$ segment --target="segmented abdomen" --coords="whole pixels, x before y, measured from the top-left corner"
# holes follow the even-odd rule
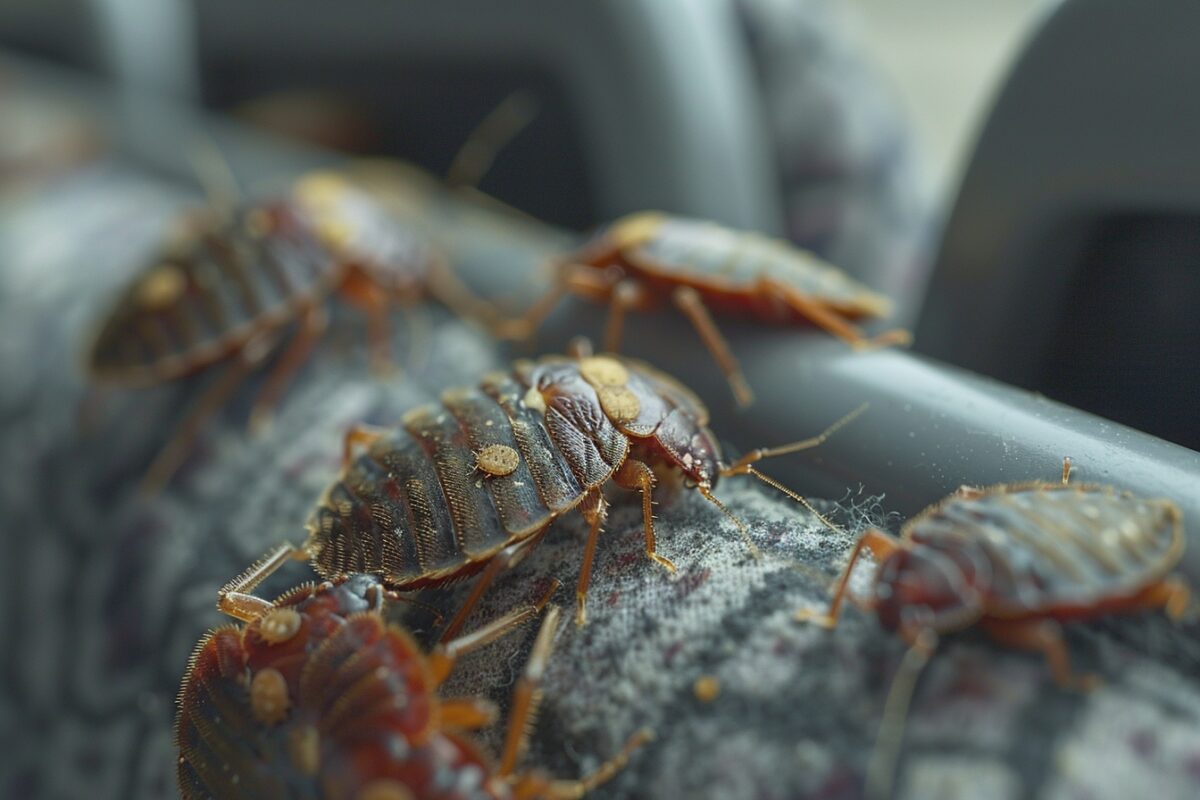
[[[1034,485],[986,489],[981,496],[954,497],[911,522],[904,535],[919,544],[947,549],[961,548],[965,543],[977,544],[987,556],[993,574],[986,579],[988,613],[1011,614],[1051,609],[1092,606],[1104,600],[1130,596],[1166,574],[1178,560],[1183,543],[1179,509],[1168,501],[1143,499],[1105,487]]]
[[[183,798],[315,799],[361,798],[376,790],[383,796],[455,799],[497,797],[505,787],[487,784],[491,768],[469,742],[437,729],[436,698],[423,652],[403,629],[385,622],[377,604],[381,597],[376,579],[359,575],[335,586],[302,588],[276,602],[275,608],[243,630],[230,625],[212,632],[197,648],[180,694],[177,741],[180,751],[178,779]],[[398,787],[391,796],[382,791],[390,786]]]
[[[243,346],[251,335],[265,325],[280,325],[295,313],[300,303],[325,290],[339,265],[291,201],[276,202],[240,208],[229,221],[219,222],[210,217],[197,220],[181,246],[170,248],[127,289],[97,337],[90,355],[90,367],[97,378],[132,384],[142,384],[171,379],[211,364]]]
[[[480,567],[503,547],[534,534],[581,501],[586,491],[604,483],[624,460],[629,440],[608,421],[593,388],[578,376],[578,367],[566,361],[519,370],[515,377],[498,373],[486,377],[480,387],[445,391],[441,403],[422,406],[406,414],[400,426],[378,440],[354,460],[328,492],[309,522],[310,537],[307,547],[317,569],[328,577],[361,570],[382,575],[393,587],[408,588],[458,578]],[[546,408],[530,408],[524,400],[532,384],[544,385],[551,394]],[[498,449],[515,460],[510,473],[481,459],[481,454]]]

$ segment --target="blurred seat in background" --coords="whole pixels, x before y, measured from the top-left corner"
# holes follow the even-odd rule
[[[709,0],[631,0],[619,3],[563,3],[552,0],[449,0],[435,5],[414,0],[323,2],[312,0],[204,0],[161,0],[151,15],[133,0],[48,0],[63,14],[25,13],[20,25],[0,25],[0,41],[55,58],[70,50],[46,44],[62,38],[52,19],[83,19],[74,35],[98,54],[76,64],[108,75],[127,88],[164,92],[355,153],[405,158],[441,176],[475,125],[516,89],[535,97],[536,115],[501,151],[480,188],[520,209],[557,224],[581,230],[637,209],[656,208],[790,237],[896,298],[902,310],[921,294],[924,270],[916,253],[926,215],[915,190],[909,133],[891,99],[846,34],[837,0]]]
[[[916,339],[918,350],[1194,448],[1200,448],[1200,420],[1194,401],[1200,394],[1200,374],[1195,370],[1200,340],[1200,171],[1195,153],[1200,136],[1200,51],[1194,40],[1200,25],[1200,4],[1178,0],[1148,4],[1132,0],[1068,0],[1055,9],[1018,59],[983,129],[946,227]]]

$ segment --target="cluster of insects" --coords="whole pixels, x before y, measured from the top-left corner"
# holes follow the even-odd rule
[[[353,426],[342,441],[342,469],[314,505],[303,543],[284,542],[218,592],[219,609],[243,623],[215,629],[201,641],[187,669],[178,703],[179,784],[184,797],[328,797],[367,800],[578,797],[616,775],[650,734],[638,731],[619,754],[584,779],[559,781],[517,766],[561,614],[548,595],[466,635],[461,632],[491,583],[534,550],[560,517],[577,510],[588,528],[576,581],[575,622],[585,625],[587,593],[611,485],[640,494],[645,557],[672,573],[653,512],[654,489],[666,477],[701,496],[734,523],[756,554],[745,524],[713,493],[720,479],[749,474],[783,492],[832,527],[804,498],[758,470],[758,461],[819,445],[865,409],[857,409],[812,438],[724,460],[703,402],[681,382],[649,365],[617,354],[625,314],[673,305],[691,321],[743,405],[754,396],[713,316],[738,312],[777,324],[807,320],[858,348],[907,343],[904,330],[868,337],[855,320],[887,314],[887,301],[816,258],[779,242],[710,224],[648,212],[620,220],[556,263],[554,286],[520,318],[503,319],[465,289],[434,245],[403,225],[345,177],[324,172],[304,177],[280,197],[189,216],[179,235],[123,294],[90,350],[89,365],[96,380],[132,387],[171,381],[214,367],[223,367],[148,468],[146,486],[163,487],[186,458],[205,421],[221,408],[251,372],[274,360],[251,417],[264,420],[324,333],[330,298],[341,297],[366,312],[372,354],[386,361],[389,309],[432,297],[506,337],[530,336],[566,292],[611,304],[603,355],[581,346],[569,353],[522,360],[407,412],[394,427]],[[1062,685],[1086,689],[1094,679],[1074,674],[1057,623],[1126,611],[1161,608],[1178,617],[1188,604],[1187,586],[1171,575],[1184,547],[1180,509],[1169,501],[1138,498],[1111,488],[1069,482],[1069,461],[1059,483],[1034,482],[960,491],[909,521],[898,538],[871,529],[857,542],[825,613],[803,611],[799,618],[833,628],[847,599],[851,570],[868,550],[879,562],[870,597],[860,603],[910,646],[888,703],[867,790],[886,793],[913,683],[943,634],[978,625],[1003,645],[1042,652]],[[493,762],[469,733],[493,722],[496,710],[478,698],[441,698],[437,691],[460,655],[490,644],[540,614],[544,619],[513,699],[503,753]],[[385,611],[400,593],[475,578],[469,594],[428,652]],[[266,577],[293,560],[308,561],[324,582],[299,586],[270,603],[252,592]],[[710,675],[693,687],[701,703],[716,700],[721,685]]]

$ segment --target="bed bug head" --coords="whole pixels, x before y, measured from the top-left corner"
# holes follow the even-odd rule
[[[969,554],[961,553],[958,558],[943,550],[920,545],[900,547],[886,556],[879,566],[870,603],[883,627],[889,630],[898,631],[912,642],[922,629],[943,633],[967,627],[982,615],[982,596],[969,576],[974,572],[973,566],[961,563]]]

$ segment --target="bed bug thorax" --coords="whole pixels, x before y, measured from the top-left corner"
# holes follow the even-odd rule
[[[870,529],[857,543],[836,586],[828,612],[801,611],[797,618],[831,628],[836,626],[855,563],[868,550],[879,561],[869,597],[859,603],[876,616],[882,626],[899,634],[910,646],[889,694],[877,749],[868,778],[868,794],[882,797],[890,784],[902,724],[918,674],[937,647],[939,635],[978,625],[1001,645],[1042,653],[1060,686],[1086,690],[1097,684],[1096,676],[1074,674],[1058,623],[1161,608],[1176,619],[1188,608],[1189,590],[1181,578],[1172,574],[1185,546],[1181,510],[1167,499],[1146,499],[1106,486],[1070,483],[1070,459],[1065,459],[1060,483],[1036,481],[983,488],[965,487],[909,520],[898,538]]]
[[[750,474],[783,491],[831,526],[804,498],[755,469],[757,460],[814,447],[863,410],[856,410],[818,436],[778,448],[752,451],[731,464],[724,463],[705,409],[696,396],[672,378],[640,362],[613,356],[581,353],[572,357],[550,356],[514,363],[510,371],[486,374],[477,387],[448,389],[439,402],[410,410],[395,428],[354,427],[345,436],[343,473],[324,494],[310,518],[304,546],[282,545],[258,569],[225,587],[221,600],[233,614],[249,587],[290,558],[307,559],[326,578],[358,571],[377,573],[391,589],[406,590],[447,583],[481,572],[471,597],[446,631],[449,637],[460,628],[477,599],[498,573],[525,558],[559,516],[577,509],[589,526],[577,587],[576,621],[582,624],[595,547],[608,510],[603,491],[609,484],[641,493],[646,556],[670,572],[675,564],[658,552],[652,493],[661,476],[672,473],[731,518],[755,554],[746,526],[713,494],[719,478]]]
[[[519,318],[499,324],[497,334],[510,338],[530,337],[567,293],[610,305],[603,349],[614,353],[619,349],[625,316],[630,311],[652,312],[672,304],[687,317],[725,375],[740,406],[751,404],[754,396],[712,313],[747,315],[768,323],[793,324],[805,319],[858,348],[907,343],[911,338],[907,331],[892,330],[870,339],[853,323],[859,318],[888,316],[891,302],[806,251],[759,234],[732,230],[716,224],[646,211],[619,220],[602,230],[578,250],[554,262],[555,278],[552,287]]]

